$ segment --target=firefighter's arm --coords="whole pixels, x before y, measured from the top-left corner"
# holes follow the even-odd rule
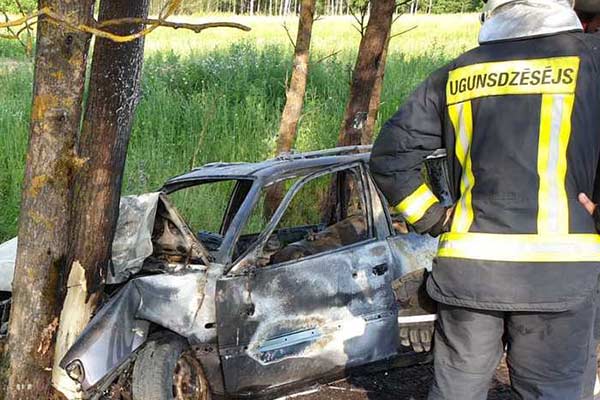
[[[442,68],[433,74],[415,91],[390,120],[385,123],[373,147],[370,163],[370,168],[374,179],[388,201],[418,233],[441,233],[435,231],[443,225],[446,218],[446,210],[426,184],[421,172],[423,162],[428,155],[443,146],[442,136],[444,116],[445,90],[448,68]]]

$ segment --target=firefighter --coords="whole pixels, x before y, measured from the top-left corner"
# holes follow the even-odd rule
[[[386,198],[417,232],[441,235],[437,257],[427,284],[427,293],[438,302],[434,352],[435,377],[428,399],[465,400],[486,399],[489,383],[506,348],[512,390],[519,399],[588,399],[586,373],[595,343],[593,332],[600,273],[600,235],[596,234],[595,220],[577,200],[580,193],[592,194],[600,153],[600,133],[596,125],[600,109],[600,37],[582,34],[583,28],[569,0],[488,0],[479,37],[480,45],[431,75],[384,126],[373,147],[370,165],[374,178]],[[440,147],[446,147],[455,206],[445,209],[423,180],[420,167],[425,157]]]

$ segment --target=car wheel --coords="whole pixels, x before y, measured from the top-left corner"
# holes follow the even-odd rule
[[[209,400],[211,393],[200,363],[194,356],[186,340],[176,334],[168,332],[160,334],[150,339],[139,353],[134,365],[131,384],[133,400]]]

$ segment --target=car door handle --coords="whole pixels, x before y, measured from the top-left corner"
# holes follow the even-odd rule
[[[388,272],[389,267],[387,263],[382,263],[384,264],[380,264],[374,267],[372,271],[374,275],[379,276],[381,276]]]

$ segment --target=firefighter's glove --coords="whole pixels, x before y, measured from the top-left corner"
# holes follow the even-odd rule
[[[436,224],[432,226],[428,232],[432,237],[437,237],[442,234],[450,231],[450,230],[454,208],[446,208],[444,212],[439,220]]]
[[[396,300],[399,306],[399,320],[402,321],[402,317],[415,317],[431,315],[436,313],[437,309],[435,302],[428,295],[426,289],[426,283],[429,273],[426,269],[421,269],[407,274],[393,282],[392,285]],[[407,347],[411,346],[415,352],[430,351],[434,328],[434,321],[420,322],[401,323],[400,328],[400,341],[402,345]]]
[[[434,326],[433,322],[421,322],[423,323],[404,324],[400,326],[400,333],[399,333],[401,345],[405,347],[412,347],[413,351],[418,353],[431,351],[433,332],[434,334]]]

